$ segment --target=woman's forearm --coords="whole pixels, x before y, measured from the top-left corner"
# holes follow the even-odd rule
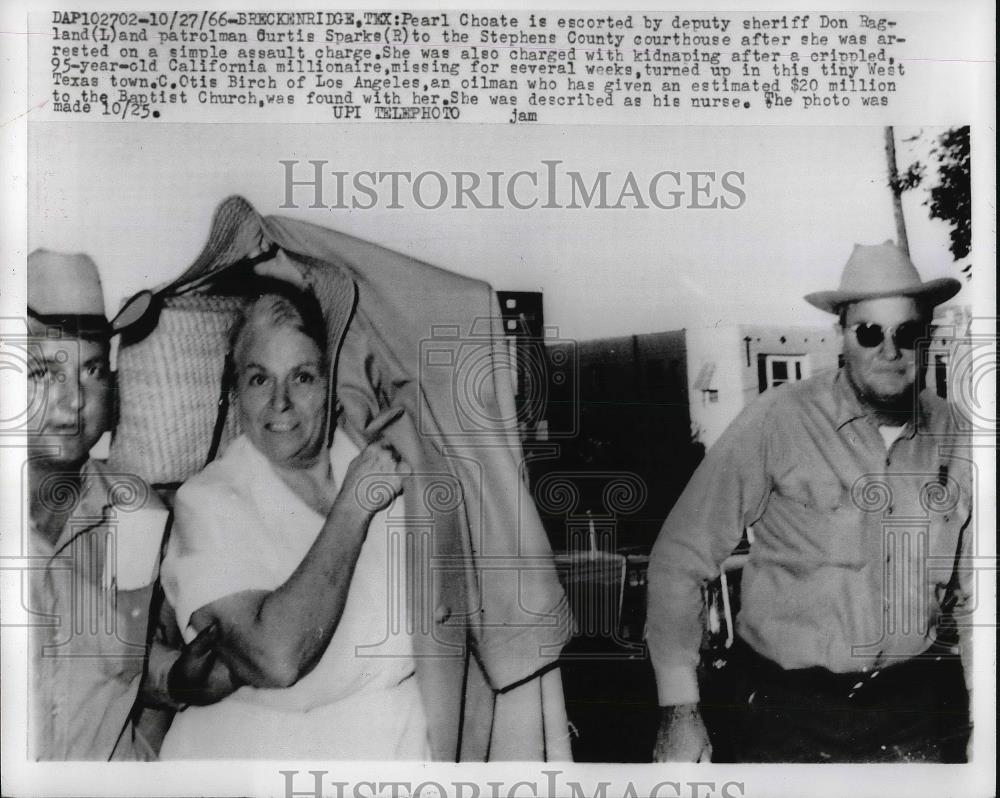
[[[403,490],[403,480],[408,468],[390,444],[379,437],[386,426],[400,417],[402,411],[390,409],[377,416],[365,430],[369,442],[348,468],[338,494],[314,543],[290,577],[274,591],[246,591],[225,597],[196,611],[189,622],[198,630],[218,621],[220,636],[219,654],[233,675],[242,682],[259,687],[288,687],[310,671],[323,655],[341,619],[360,552],[374,514],[387,507]],[[373,506],[360,504],[356,496],[358,485],[369,476],[378,475],[381,490]]]
[[[334,504],[317,538],[302,561],[285,583],[272,592],[259,594],[254,602],[238,611],[213,616],[219,620],[222,631],[219,651],[225,662],[238,678],[249,684],[260,687],[288,687],[309,672],[320,659],[340,621],[361,547],[365,539],[372,514],[360,507],[349,492],[342,492]],[[211,621],[208,617],[193,619],[197,629]]]

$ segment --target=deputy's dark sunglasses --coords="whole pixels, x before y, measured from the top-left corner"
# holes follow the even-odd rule
[[[859,345],[865,348],[873,348],[881,345],[887,336],[891,336],[893,343],[898,349],[913,350],[919,340],[926,338],[928,334],[928,326],[924,323],[916,321],[908,321],[897,326],[884,328],[880,324],[870,323],[857,323],[850,327]]]

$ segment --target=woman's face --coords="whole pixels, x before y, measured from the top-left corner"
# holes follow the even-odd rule
[[[294,327],[251,322],[240,337],[235,353],[238,397],[242,427],[254,445],[275,465],[296,468],[305,468],[315,463],[323,447],[324,421],[326,414],[327,383],[321,353],[315,342]]]

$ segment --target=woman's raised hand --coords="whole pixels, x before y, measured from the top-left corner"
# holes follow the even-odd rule
[[[284,251],[279,249],[271,259],[255,264],[254,269],[255,273],[260,276],[283,280],[295,286],[301,290],[306,290],[310,288],[310,283],[303,266],[292,260]],[[263,250],[257,254],[262,254]]]
[[[386,508],[403,491],[403,480],[411,473],[411,469],[391,443],[383,437],[383,432],[403,415],[404,408],[392,408],[381,413],[369,424],[364,433],[368,443],[349,467],[344,482],[344,489],[352,492],[361,508],[372,514]]]

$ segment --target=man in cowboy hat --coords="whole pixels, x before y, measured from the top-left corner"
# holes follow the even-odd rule
[[[728,662],[746,687],[730,714],[737,761],[953,761],[962,757],[968,730],[967,695],[955,640],[946,640],[953,608],[967,595],[968,571],[959,567],[971,544],[971,469],[960,448],[962,439],[946,402],[921,389],[919,343],[927,337],[934,306],[952,297],[961,286],[954,278],[922,282],[910,259],[891,243],[855,247],[843,272],[840,289],[807,295],[808,302],[839,317],[843,356],[841,369],[766,392],[742,412],[708,453],[661,529],[650,560],[647,633],[661,707],[661,724],[654,751],[656,761],[708,761],[712,749],[700,711],[696,672],[703,626],[701,589],[750,528],[750,554],[742,574],[741,605]]]
[[[216,701],[224,669],[211,652],[211,633],[178,652],[155,646],[147,659],[148,622],[167,512],[149,487],[136,475],[113,473],[88,453],[110,426],[114,386],[108,361],[112,328],[105,315],[102,287],[96,265],[88,255],[36,250],[27,257],[28,313],[28,442],[29,547],[39,566],[31,572],[29,610],[37,619],[31,635],[30,756],[42,760],[147,759],[156,754],[134,719],[138,718],[140,692],[145,702],[173,708],[180,701]]]

